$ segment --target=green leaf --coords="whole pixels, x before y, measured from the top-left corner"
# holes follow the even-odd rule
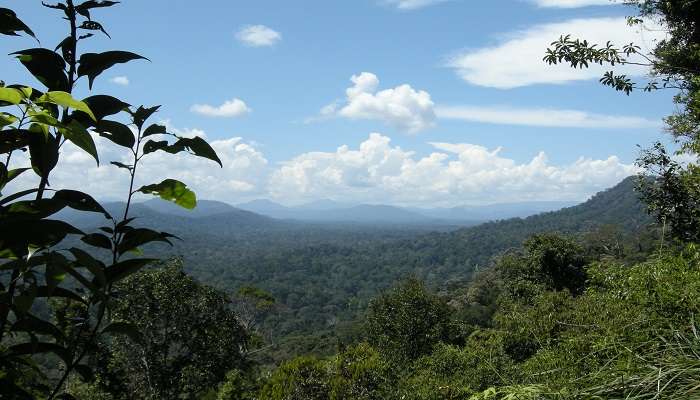
[[[143,131],[142,137],[145,137],[150,136],[156,134],[165,134],[167,133],[166,128],[164,125],[154,124],[152,124]]]
[[[106,268],[105,273],[109,284],[116,282],[138,271],[147,265],[159,260],[156,259],[129,259],[110,266]]]
[[[106,236],[102,234],[97,233],[93,233],[83,236],[81,239],[83,242],[92,246],[102,248],[109,250],[112,250],[112,241]]]
[[[182,207],[188,209],[193,209],[196,205],[196,197],[195,193],[188,189],[186,185],[178,180],[170,179],[166,179],[160,183],[144,186],[136,191],[146,194],[158,195],[162,199],[173,202]]]
[[[79,66],[77,71],[79,76],[88,76],[90,90],[96,77],[106,70],[119,63],[125,63],[133,60],[140,59],[149,60],[144,57],[134,53],[122,51],[110,51],[102,53],[85,53],[80,57]]]
[[[83,112],[89,116],[93,120],[97,119],[86,103],[82,101],[73,98],[71,94],[64,91],[49,91],[42,96],[35,102],[39,103],[46,102],[73,109]]]
[[[65,138],[89,154],[95,159],[98,166],[99,166],[99,157],[94,140],[88,131],[76,120],[72,120],[67,127],[59,130]]]
[[[45,279],[48,290],[48,295],[50,296],[56,288],[58,284],[62,282],[65,278],[67,265],[68,265],[67,259],[59,253],[52,252],[47,255],[47,259],[45,273]]]
[[[68,79],[64,71],[66,67],[64,59],[58,54],[51,50],[43,48],[36,48],[32,49],[28,49],[12,53],[12,55],[16,55],[19,60],[29,71],[35,77],[50,90],[55,91],[65,91],[69,90],[69,86]]]
[[[0,87],[0,102],[7,103],[11,105],[17,105],[21,103],[25,98],[24,94],[19,90],[11,88],[4,87]]]
[[[173,238],[176,236],[163,232],[158,232],[150,229],[142,228],[136,228],[125,233],[121,242],[118,246],[118,253],[121,254],[134,249],[144,244],[152,242],[164,242],[173,245],[169,238]]]
[[[64,201],[67,206],[76,210],[101,213],[108,219],[112,218],[111,216],[94,198],[87,194],[79,191],[71,190],[59,190],[54,194],[53,199]]]
[[[107,120],[103,120],[98,122],[95,129],[101,136],[106,138],[116,144],[131,149],[134,145],[136,140],[134,134],[128,126],[118,122]]]
[[[24,32],[29,35],[35,39],[37,39],[33,31],[23,22],[18,18],[15,12],[9,9],[5,8],[0,8],[0,34],[11,36],[18,36],[16,32]]]
[[[13,115],[8,113],[0,112],[0,128],[13,124],[18,121],[17,117]]]

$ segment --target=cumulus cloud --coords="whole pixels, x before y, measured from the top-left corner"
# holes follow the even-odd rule
[[[567,165],[551,165],[543,152],[534,155],[530,161],[518,162],[506,156],[501,148],[492,149],[469,143],[430,143],[433,152],[422,156],[392,144],[390,137],[377,133],[373,133],[358,146],[343,145],[333,152],[313,152],[303,153],[284,162],[271,165],[261,151],[252,143],[238,137],[209,141],[223,162],[223,169],[211,161],[186,154],[172,155],[158,151],[145,157],[137,175],[136,186],[159,182],[167,178],[180,179],[194,190],[200,199],[213,199],[234,203],[259,198],[273,198],[286,204],[328,198],[349,202],[423,206],[453,206],[471,203],[489,203],[534,200],[584,200],[593,193],[612,186],[638,170],[634,165],[624,163],[614,155],[604,159],[580,158]],[[98,167],[93,158],[70,143],[64,144],[59,166],[51,176],[51,187],[83,190],[101,199],[122,200],[128,190],[128,173],[109,165],[109,161],[130,162],[129,154],[104,138],[95,137],[102,164]],[[38,179],[29,171],[11,184],[8,193],[37,185]],[[13,168],[29,165],[29,161],[23,153],[13,157]],[[197,129],[180,129],[177,134],[201,135]]]
[[[393,6],[400,10],[413,10],[445,2],[450,0],[385,0],[384,3],[385,4]]]
[[[212,161],[184,153],[174,155],[162,152],[155,152],[144,157],[137,173],[136,186],[160,182],[167,178],[178,179],[185,183],[196,192],[199,199],[216,199],[224,201],[234,201],[247,196],[254,198],[260,196],[266,184],[268,162],[264,155],[251,144],[238,137],[210,141],[211,145],[217,153],[223,164],[223,169]],[[117,146],[103,138],[94,136],[101,161],[99,168],[93,158],[68,141],[62,146],[60,164],[52,173],[50,182],[52,188],[66,188],[84,191],[101,199],[116,200],[124,200],[128,191],[129,183],[129,174],[108,163],[114,161],[130,164],[133,156],[122,148]],[[8,191],[37,186],[38,179],[28,171],[17,179]],[[169,131],[185,136],[207,136],[199,129],[180,129],[169,127]],[[17,153],[13,166],[29,165],[29,161],[25,155]]]
[[[576,110],[541,108],[484,107],[480,106],[448,106],[436,108],[436,115],[442,119],[451,119],[482,123],[547,127],[631,129],[644,128],[661,128],[662,122],[640,117],[632,116],[599,114]]]
[[[281,40],[282,38],[280,33],[264,25],[249,25],[242,28],[237,32],[236,37],[240,42],[248,46],[255,47],[263,47],[272,46]]]
[[[346,98],[344,102],[336,102],[323,107],[320,113],[320,118],[325,118],[337,116],[353,119],[377,120],[402,131],[413,134],[420,132],[433,126],[435,118],[434,104],[429,93],[422,90],[416,90],[406,83],[391,89],[378,90],[379,80],[376,75],[368,72],[363,72],[350,78],[354,85],[346,90]]]
[[[415,153],[392,145],[389,137],[374,132],[355,151],[345,144],[333,152],[313,152],[302,154],[285,163],[273,173],[270,179],[270,193],[278,199],[302,201],[323,198],[334,198],[350,201],[414,205],[451,206],[473,202],[504,202],[534,199],[563,200],[581,200],[602,189],[612,186],[637,171],[633,165],[623,164],[615,155],[601,161],[583,157],[568,165],[559,166],[549,165],[546,154],[541,152],[524,164],[501,155],[501,148],[491,150],[474,144],[430,143],[436,151],[424,157],[417,157]]]
[[[112,83],[123,86],[127,86],[131,83],[130,82],[127,76],[116,76],[109,80],[112,82]]]
[[[245,102],[235,97],[234,99],[226,101],[221,106],[214,106],[207,104],[194,104],[189,110],[198,114],[210,117],[238,117],[250,113],[252,110],[247,106]]]
[[[611,5],[615,4],[614,0],[529,0],[535,4],[539,7],[546,8],[577,8],[590,6]]]
[[[594,65],[586,69],[573,69],[566,65],[551,66],[542,61],[545,51],[551,43],[564,34],[570,34],[575,38],[585,39],[593,43],[605,43],[609,41],[616,45],[621,46],[633,42],[646,50],[652,49],[655,42],[666,37],[662,27],[650,22],[644,26],[628,27],[625,18],[591,18],[570,20],[562,22],[537,25],[522,31],[514,32],[494,46],[464,51],[452,57],[447,65],[454,69],[460,77],[471,84],[488,87],[507,89],[537,84],[561,84],[569,82],[599,78],[610,67]],[[640,66],[628,65],[615,68],[618,72],[633,76],[640,76],[648,73],[648,68]]]

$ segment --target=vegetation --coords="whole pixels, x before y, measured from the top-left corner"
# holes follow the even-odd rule
[[[86,76],[91,89],[94,80],[112,65],[144,58],[131,52],[77,53],[78,43],[106,30],[91,15],[118,2],[69,0],[47,7],[63,13],[71,31],[54,51],[41,48],[18,51],[15,56],[47,90],[21,85],[0,86],[1,134],[0,190],[21,174],[36,174],[36,186],[0,196],[0,397],[10,399],[246,399],[273,400],[604,399],[700,399],[700,339],[696,318],[700,311],[700,263],[697,165],[678,163],[660,144],[644,153],[639,162],[648,172],[637,181],[644,203],[640,202],[630,179],[579,206],[527,218],[495,222],[450,232],[374,231],[306,226],[283,224],[245,212],[188,218],[145,211],[131,201],[136,193],[155,195],[186,208],[194,208],[197,197],[181,182],[170,179],[135,189],[134,182],[142,158],[155,151],[186,152],[222,163],[202,138],[180,138],[157,124],[145,125],[159,107],[133,107],[109,95],[94,95],[80,101],[71,95],[79,77]],[[618,49],[612,44],[601,47],[564,36],[546,53],[545,61],[579,66],[635,63],[640,55],[653,70],[654,77],[642,90],[676,89],[679,112],[667,121],[681,153],[697,156],[698,150],[698,1],[635,1],[640,17],[629,18],[632,25],[654,17],[666,23],[670,36],[647,55],[632,44]],[[89,194],[50,185],[51,172],[60,167],[61,146],[70,141],[99,162],[95,141],[106,139],[133,155],[132,164],[111,163],[131,178],[123,209],[100,204]],[[34,36],[34,32],[9,9],[0,9],[0,34]],[[626,77],[610,71],[600,81],[628,94],[640,87]],[[142,255],[170,257],[177,251],[184,257],[162,261]],[[20,151],[27,151],[29,166],[21,165]],[[58,219],[57,212],[68,209],[70,218]],[[648,211],[660,223],[658,229],[644,213]]]

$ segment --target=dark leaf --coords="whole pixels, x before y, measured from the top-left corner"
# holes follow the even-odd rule
[[[5,8],[0,8],[0,34],[12,36],[18,36],[16,32],[24,32],[32,37],[36,39],[34,32],[24,23],[16,16],[15,12],[9,9]]]
[[[196,197],[195,193],[188,189],[186,185],[178,180],[171,179],[167,179],[158,184],[144,186],[136,191],[146,194],[158,195],[160,197],[165,200],[170,201],[186,209],[193,209],[196,205]]]
[[[161,150],[167,151],[173,153],[177,153],[174,148],[170,147],[167,141],[160,141],[148,140],[144,145],[143,149],[143,153],[146,154],[152,153],[156,151]]]
[[[102,53],[85,53],[80,58],[80,64],[78,68],[78,76],[88,76],[90,90],[96,77],[106,70],[119,63],[124,63],[138,59],[146,59],[146,58],[134,53],[122,51],[110,51]]]
[[[101,334],[119,334],[126,335],[130,338],[137,343],[141,343],[143,338],[137,327],[133,324],[128,322],[113,322],[102,330]]]
[[[18,332],[30,332],[36,334],[40,334],[49,335],[58,340],[62,340],[64,336],[60,329],[51,323],[38,318],[29,314],[26,314],[12,325],[11,331]]]
[[[29,144],[29,140],[30,132],[24,129],[10,129],[6,130],[0,131],[0,153],[8,153],[15,150],[25,147]]]
[[[50,291],[48,287],[44,286],[38,286],[36,289],[36,297],[42,298],[46,298],[57,297],[64,298],[76,301],[84,304],[85,300],[76,293],[70,290],[61,287],[57,287]],[[65,271],[74,276],[75,272],[71,273],[70,268]]]
[[[75,11],[89,19],[91,18],[89,10],[94,8],[109,7],[119,3],[118,1],[106,1],[92,0],[88,0],[79,5],[75,7]]]
[[[58,243],[62,240],[69,234],[83,234],[80,230],[63,221],[44,219],[38,220],[26,219],[28,220],[16,219],[18,220],[3,221],[3,229],[0,230],[0,258],[14,258],[23,256],[27,254],[30,247],[35,248],[44,248],[52,246]]]
[[[68,350],[54,343],[35,342],[31,343],[23,343],[8,347],[9,352],[14,355],[30,355],[46,353],[53,353],[60,357],[65,363],[70,363],[71,359]]]
[[[152,242],[164,242],[173,245],[168,239],[176,236],[163,232],[159,232],[144,228],[137,228],[132,230],[131,230],[124,235],[122,240],[118,247],[118,252],[121,254],[134,249],[144,244]]]
[[[107,267],[105,273],[109,284],[116,282],[136,272],[147,265],[157,261],[156,259],[129,259]]]
[[[163,125],[156,124],[152,124],[143,131],[142,137],[145,137],[150,136],[156,134],[166,134],[166,127]]]
[[[83,242],[92,246],[107,249],[112,251],[112,241],[106,236],[102,234],[97,233],[94,233],[83,236],[81,239]]]
[[[138,126],[139,129],[141,129],[145,121],[156,112],[157,112],[160,107],[159,105],[148,108],[142,107],[144,106],[139,106],[137,110],[131,113],[134,124]]]
[[[124,164],[120,162],[116,162],[112,161],[114,162],[110,162],[110,164],[117,166],[117,167],[129,170],[133,169],[131,168],[133,167]]]
[[[58,161],[59,142],[56,137],[48,133],[48,131],[37,124],[32,124],[28,132],[30,157],[32,167],[36,174],[42,177],[47,177],[56,165]]]
[[[79,191],[71,190],[59,190],[54,194],[53,199],[64,201],[67,206],[76,210],[101,213],[108,219],[112,218],[111,216],[94,198],[87,194]]]
[[[207,142],[203,139],[199,137],[192,138],[182,138],[177,141],[174,146],[183,146],[188,149],[196,155],[200,157],[206,158],[216,162],[222,167],[223,167],[222,163],[216,153]]]
[[[93,381],[95,377],[94,373],[91,368],[87,365],[81,364],[79,364],[74,366],[74,370],[81,376],[83,380],[87,382],[91,382]],[[71,398],[75,399],[75,398],[71,396]]]
[[[134,134],[128,126],[118,122],[107,120],[101,120],[94,129],[102,136],[116,144],[131,149],[134,145],[136,140]]]
[[[66,206],[65,202],[53,199],[43,198],[38,200],[26,200],[14,202],[7,207],[7,213],[5,217],[11,220],[23,220],[30,219],[37,220],[46,218],[60,211]]]
[[[64,59],[57,53],[48,49],[42,48],[35,48],[20,51],[13,53],[28,70],[34,76],[51,91],[69,91],[68,79],[64,71],[66,66]]]
[[[106,278],[104,273],[105,267],[104,263],[98,260],[93,257],[88,253],[80,249],[76,248],[72,248],[68,250],[75,258],[77,266],[85,267],[94,275],[95,281],[100,287],[106,285]]]
[[[106,31],[100,23],[93,21],[85,21],[77,28],[88,30],[98,30],[102,32],[107,36],[111,39],[111,37]],[[86,9],[85,13],[87,18],[91,18],[89,16],[89,11],[88,13]]]

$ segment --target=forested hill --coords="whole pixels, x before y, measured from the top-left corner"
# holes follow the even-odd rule
[[[493,257],[508,249],[518,247],[528,237],[538,232],[555,231],[574,234],[596,232],[603,225],[615,225],[619,231],[607,229],[608,234],[623,236],[630,247],[638,248],[638,232],[651,223],[634,191],[634,179],[630,178],[611,189],[602,192],[580,205],[523,219],[511,219],[448,232],[423,233],[402,231],[389,236],[388,231],[339,229],[334,231],[309,224],[311,234],[296,226],[285,234],[283,230],[274,234],[244,235],[225,237],[209,233],[203,241],[195,223],[185,237],[184,246],[175,250],[185,258],[187,270],[202,281],[227,289],[252,284],[271,291],[282,305],[277,315],[268,321],[269,328],[281,336],[330,330],[341,320],[351,319],[363,310],[368,300],[380,290],[409,275],[414,275],[437,287],[468,280],[476,266],[486,266]],[[601,235],[595,233],[590,240],[599,240]]]

